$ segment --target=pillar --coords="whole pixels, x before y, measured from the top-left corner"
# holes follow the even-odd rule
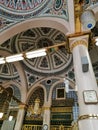
[[[44,107],[43,122],[43,125],[46,124],[48,125],[48,130],[50,130],[50,107]]]
[[[84,35],[80,36],[70,37],[69,40],[70,49],[72,52],[73,56],[73,60],[75,76],[76,84],[78,88],[78,95],[79,111],[79,118],[78,122],[79,130],[98,130],[98,103],[93,103],[91,100],[91,103],[89,103],[85,102],[85,99],[84,92],[89,90],[94,90],[94,92],[96,92],[97,97],[98,95],[98,89],[95,76],[94,74],[93,69],[89,55],[88,50],[88,40],[89,36],[87,35]],[[88,63],[88,68],[87,72],[83,72],[82,67],[82,63],[81,58],[83,57],[87,57]],[[90,92],[92,91],[88,91]],[[90,97],[89,98],[90,100]]]
[[[25,113],[26,105],[22,104],[23,105],[19,105],[19,108],[16,122],[14,130],[21,130],[22,126],[23,126],[23,122]]]

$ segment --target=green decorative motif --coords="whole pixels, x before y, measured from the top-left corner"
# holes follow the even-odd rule
[[[54,5],[55,10],[59,10],[62,6],[63,2],[63,0],[55,0]]]
[[[73,79],[74,77],[74,73],[71,71],[70,70],[68,74],[69,78]]]
[[[29,82],[32,83],[35,81],[35,77],[34,76],[30,76],[29,78]]]

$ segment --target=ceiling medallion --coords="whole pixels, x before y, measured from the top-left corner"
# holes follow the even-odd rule
[[[34,9],[40,6],[45,0],[32,0],[34,1],[30,0],[12,0],[14,1],[10,0],[0,0],[0,4],[1,4],[6,8],[13,10],[17,10],[21,11],[24,10],[29,10]]]
[[[42,11],[47,5],[50,1],[51,0],[0,0],[0,14],[7,17],[7,18],[17,20],[21,19],[25,19],[30,18],[37,15],[41,13]]]

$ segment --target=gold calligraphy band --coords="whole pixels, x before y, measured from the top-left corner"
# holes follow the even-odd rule
[[[89,119],[95,118],[93,119],[98,119],[98,114],[89,114],[85,115],[81,115],[78,119],[78,121],[81,120],[88,119],[91,118]]]

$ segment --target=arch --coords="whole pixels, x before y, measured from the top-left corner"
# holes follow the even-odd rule
[[[64,82],[62,78],[60,77],[55,77],[59,80],[58,81],[54,83],[51,87],[49,94],[48,103],[49,101],[51,105],[52,101],[51,99],[52,97],[52,92],[55,86],[59,83],[60,83]],[[74,89],[75,88],[74,84],[73,84],[70,82],[69,82],[71,87]]]
[[[40,87],[43,88],[44,92],[44,102],[45,104],[47,97],[46,99],[47,95],[46,90],[44,86],[45,85],[39,84],[41,83],[37,83],[32,87],[31,88],[28,92],[26,100],[26,103],[28,103],[30,97],[35,89]]]
[[[3,83],[3,86],[5,89],[10,87],[11,84],[11,89],[14,84],[19,90],[21,94],[23,93],[21,93],[22,91],[21,85],[14,81],[10,81]],[[22,97],[22,95],[20,96]]]
[[[47,94],[45,86],[41,84],[40,83],[45,80],[50,79],[48,78],[42,79],[38,82],[36,83],[38,84],[36,84],[32,87],[31,88],[28,92],[27,97],[26,103],[27,103],[32,93],[37,86],[40,87],[42,87],[44,90],[44,95],[45,93],[44,99],[44,103],[49,105],[50,107],[51,103],[51,100],[53,88],[59,83],[65,82],[63,81],[63,77],[58,77],[52,76],[51,79],[54,79],[52,78],[59,80],[55,82],[51,87],[49,92],[48,101],[47,100]],[[70,86],[74,89],[75,88],[75,84],[71,82],[70,81]]]
[[[70,32],[70,28],[69,23],[65,20],[60,18],[48,17],[41,17],[39,18],[35,18],[24,21],[16,24],[0,33],[0,43],[2,43],[10,38],[15,35],[21,32],[31,28],[42,27],[47,27],[54,28],[64,33],[65,34],[69,32]]]
[[[20,77],[21,83],[21,85],[17,84],[17,87],[20,88],[18,89],[22,91],[20,91],[21,93],[21,101],[24,102],[25,102],[26,98],[27,90],[27,82],[25,73],[23,69],[23,68],[19,62],[13,62],[12,65],[13,63],[16,68]],[[0,50],[0,54],[4,56],[8,56],[10,53],[3,50]],[[11,83],[9,82],[10,83],[5,83],[6,86]],[[16,84],[15,81],[14,84]]]

